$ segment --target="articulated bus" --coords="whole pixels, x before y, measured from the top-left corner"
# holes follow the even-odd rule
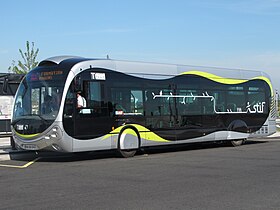
[[[250,136],[265,136],[275,132],[275,122],[276,112],[273,89],[269,76],[263,72],[165,64],[123,61],[107,59],[90,59],[78,57],[61,56],[47,59],[40,62],[38,66],[27,74],[21,83],[16,95],[11,122],[13,137],[17,146],[22,149],[29,150],[51,150],[65,152],[77,152],[115,149],[124,157],[133,157],[138,149],[152,146],[181,144],[195,142],[228,141],[234,146],[240,145]],[[77,108],[77,91],[81,92],[86,102],[86,107]]]

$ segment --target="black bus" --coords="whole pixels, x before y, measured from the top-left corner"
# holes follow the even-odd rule
[[[229,141],[235,146],[242,144],[251,135],[265,136],[275,132],[275,117],[274,91],[268,75],[263,72],[257,71],[236,70],[180,65],[122,61],[106,59],[89,59],[77,57],[53,57],[40,62],[39,66],[28,73],[21,83],[15,99],[15,105],[13,109],[12,124],[13,137],[18,146],[27,150],[37,150],[44,149],[68,152],[76,152],[109,149],[116,149],[125,157],[133,156],[139,148],[161,145],[169,145],[193,142],[220,141]],[[78,109],[77,102],[77,93],[81,93],[86,102],[86,106]],[[265,132],[257,133],[262,129]]]

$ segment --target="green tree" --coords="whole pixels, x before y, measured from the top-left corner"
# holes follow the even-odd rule
[[[31,47],[29,41],[27,41],[26,44],[26,52],[23,52],[20,48],[19,50],[22,60],[21,62],[19,59],[16,66],[16,61],[12,60],[12,65],[8,68],[10,72],[12,72],[18,74],[25,74],[38,65],[38,63],[36,60],[39,51],[38,47],[35,51],[34,46],[34,42],[32,42]]]

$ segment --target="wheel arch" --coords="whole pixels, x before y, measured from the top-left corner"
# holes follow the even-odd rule
[[[248,133],[249,129],[247,123],[244,121],[240,119],[236,120],[234,120],[230,123],[228,127],[228,131],[232,131],[244,133]]]
[[[126,131],[124,130],[131,129],[135,132],[136,136],[137,134],[138,142],[138,150],[141,146],[141,139],[140,134],[138,130],[135,126],[129,124],[125,126],[124,126],[119,133],[117,147],[118,150],[122,150],[121,149],[120,145],[121,139],[122,134]]]

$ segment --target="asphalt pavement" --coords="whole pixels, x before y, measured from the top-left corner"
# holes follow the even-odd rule
[[[34,153],[34,151],[29,151],[17,150],[12,148],[11,143],[10,137],[0,137],[0,161],[11,160],[12,158],[11,159],[12,155],[14,157],[18,155],[16,154],[20,154],[21,156],[25,154],[32,153]],[[268,137],[262,138],[262,140],[266,141],[278,139],[280,140],[280,132],[276,132],[276,133]],[[256,140],[258,141],[261,139],[255,139]],[[56,154],[54,153],[50,154],[52,155]],[[251,140],[255,140],[253,139],[251,139]]]
[[[152,148],[145,150],[144,154],[139,153],[133,158],[116,158],[113,152],[98,152],[74,154],[62,157],[45,157],[31,161],[16,160],[2,161],[0,169],[0,209],[26,209],[30,210],[35,209],[130,209],[158,209],[163,210],[168,209],[201,209],[216,210],[222,209],[233,210],[237,209],[252,210],[278,210],[280,206],[279,196],[280,192],[280,166],[279,162],[280,144],[279,138],[267,140],[261,140],[252,142],[248,141],[244,146],[235,147],[213,144],[191,144],[176,148]]]

